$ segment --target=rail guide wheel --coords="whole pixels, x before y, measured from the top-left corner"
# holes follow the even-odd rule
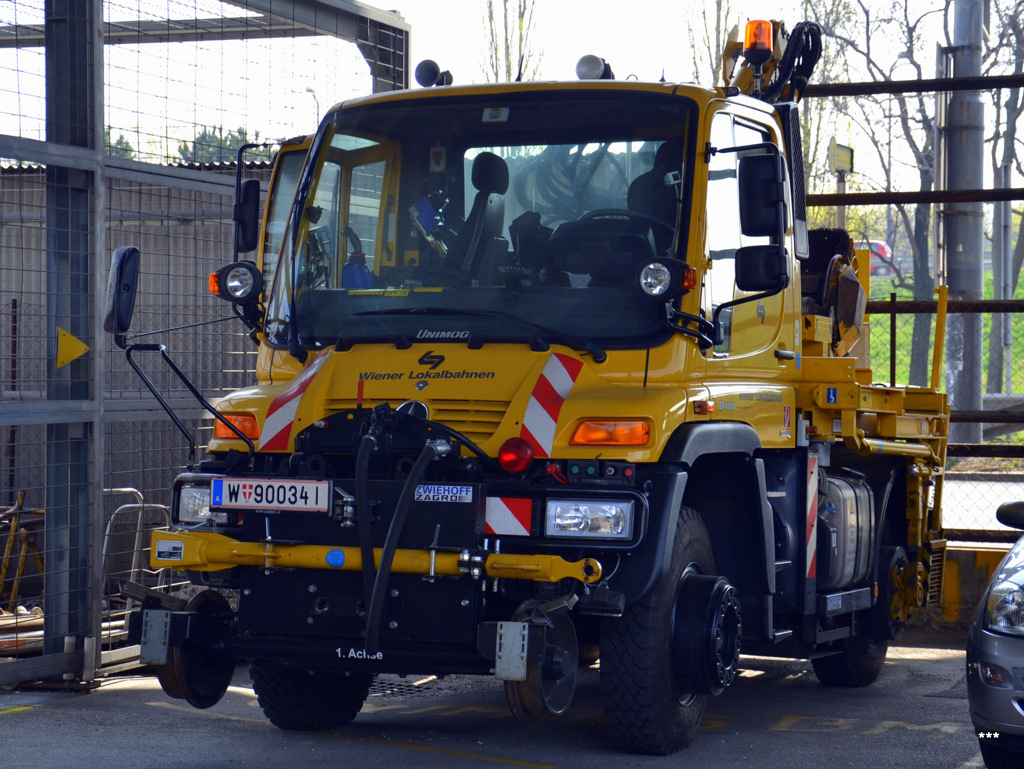
[[[568,614],[563,612],[548,616],[533,612],[540,604],[533,600],[522,603],[512,620],[538,622],[545,626],[544,648],[539,660],[535,659],[528,663],[525,681],[505,680],[505,689],[510,709],[515,717],[520,720],[561,716],[568,710],[575,692],[579,661],[579,648],[574,626]]]
[[[168,649],[168,658],[165,664],[155,666],[158,680],[167,696],[183,699],[196,708],[209,708],[218,702],[225,693],[234,673],[235,661],[233,657],[222,650],[198,644],[193,641],[187,641],[181,645]],[[209,615],[220,620],[229,620],[233,613],[226,599],[216,590],[206,590],[192,598],[185,607],[186,611]]]

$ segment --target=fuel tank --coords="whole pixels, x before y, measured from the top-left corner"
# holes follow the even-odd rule
[[[865,481],[856,477],[835,475],[827,478],[827,487],[819,496],[818,519],[818,590],[834,590],[861,583],[868,575],[874,520],[874,500],[872,491]]]

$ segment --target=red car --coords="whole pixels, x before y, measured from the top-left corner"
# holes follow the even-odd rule
[[[855,242],[854,247],[857,249],[870,249],[871,254],[870,265],[870,275],[885,276],[891,275],[894,271],[892,264],[893,254],[891,249],[888,244],[882,241],[870,240],[872,241],[861,241]]]

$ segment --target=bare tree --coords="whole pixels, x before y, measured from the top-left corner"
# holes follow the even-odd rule
[[[826,35],[874,81],[925,79],[924,57],[932,54],[921,49],[926,18],[937,9],[918,10],[913,0],[892,0],[888,7],[860,0],[835,0],[806,6],[809,12],[822,26]],[[931,192],[935,182],[934,142],[935,102],[932,94],[895,94],[884,99],[863,99],[855,102],[856,121],[863,129],[862,133],[880,162],[882,178],[875,183],[885,189],[894,188],[894,170],[916,174],[918,191]],[[926,205],[896,205],[895,210],[908,236],[914,268],[911,284],[915,299],[931,299],[933,283],[930,261],[931,208]],[[930,359],[931,317],[917,314],[914,322],[910,376],[911,384],[927,384]],[[884,135],[877,130],[889,113],[898,130],[887,129]],[[948,11],[948,0],[943,8]]]
[[[993,0],[990,17],[1002,20],[1002,27],[989,30],[986,49],[984,53],[984,74],[1024,74],[1024,0]],[[1024,113],[1024,94],[1019,87],[993,93],[993,109],[995,116],[993,133],[987,140],[991,145],[991,161],[993,171],[1002,168],[1014,170],[1019,178],[1024,172],[1019,156],[1020,152],[1019,123]],[[1024,224],[1017,237],[1012,259],[1011,282],[1014,291],[1017,286],[1024,256]]]
[[[482,72],[488,82],[507,82],[536,79],[539,75],[540,55],[530,38],[529,32],[533,23],[535,0],[486,0],[484,15],[488,41],[487,60]]]
[[[691,47],[694,82],[710,85],[719,82],[722,63],[722,55],[730,29],[738,20],[739,15],[729,0],[707,0],[707,2],[692,5],[688,7],[686,22],[693,43]]]
[[[989,32],[983,54],[983,74],[1024,73],[1024,4],[1021,0],[994,0],[990,9]],[[1024,111],[1024,99],[1020,88],[990,92],[992,102],[990,108],[995,117],[992,134],[985,139],[990,145],[990,155],[993,178],[1010,187],[1010,180],[1015,170],[1018,178],[1022,172],[1018,151],[1018,124]],[[1024,232],[1018,231],[1015,247],[1011,250],[1003,241],[1003,230],[1012,227],[1012,213],[1007,221],[1008,206],[996,202],[993,215],[992,248],[995,298],[1011,299],[1018,284],[1021,265],[1024,260]],[[992,333],[989,339],[989,358],[986,392],[1002,392],[1004,378],[1004,343],[1009,316],[993,317]],[[991,18],[1002,20],[1001,27],[993,28]],[[1009,284],[1009,291],[1003,291],[1003,284]],[[1012,252],[1012,259],[1007,259],[1007,251]]]
[[[831,190],[834,180],[826,166],[826,148],[830,140],[835,137],[844,138],[850,121],[849,99],[833,97],[820,99],[808,99],[802,102],[801,115],[805,157],[808,171],[807,192],[818,193]],[[850,25],[849,2],[816,3],[812,14],[810,4],[805,0],[803,11],[804,16],[819,23],[825,32],[826,38],[823,42],[822,54],[813,73],[813,81],[823,83],[849,82],[851,78],[849,63],[842,46],[833,39],[829,39],[829,32]],[[816,227],[831,224],[832,213],[819,210],[811,212],[811,221]]]

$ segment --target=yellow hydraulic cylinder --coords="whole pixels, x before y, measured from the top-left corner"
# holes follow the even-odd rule
[[[154,531],[150,561],[152,568],[170,567],[175,570],[214,571],[240,566],[355,571],[362,570],[362,555],[359,547],[341,547],[314,545],[284,545],[271,542],[242,542],[214,532]],[[481,568],[487,577],[552,582],[568,577],[590,584],[600,579],[602,568],[600,562],[590,557],[573,563],[554,555],[532,555],[489,553],[478,563],[465,562],[460,553],[423,550],[397,549],[390,570],[395,573],[449,576],[471,575],[473,568]],[[379,567],[382,550],[374,549],[374,565]]]

